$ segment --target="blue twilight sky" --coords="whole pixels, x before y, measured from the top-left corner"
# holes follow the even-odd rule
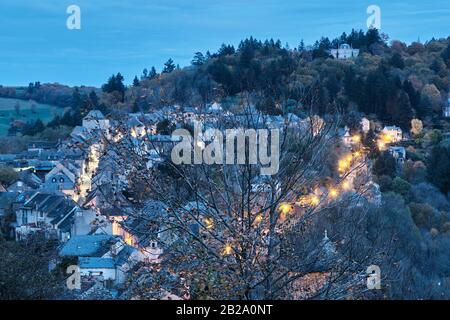
[[[323,36],[335,37],[343,32],[361,28],[366,29],[367,7],[372,4],[380,5],[382,16],[382,31],[389,34],[392,39],[400,39],[407,42],[450,36],[450,0],[413,0],[405,1],[383,0],[226,0],[60,0],[0,0],[0,85],[25,85],[31,81],[56,82],[72,85],[100,85],[114,72],[122,72],[127,83],[145,67],[150,68],[153,64],[160,70],[163,63],[171,56],[180,66],[188,65],[195,51],[217,50],[223,42],[236,44],[242,39],[251,35],[259,39],[277,38],[293,47],[297,46],[302,37],[308,45]],[[81,8],[81,30],[67,30],[66,25],[66,8],[74,3]]]

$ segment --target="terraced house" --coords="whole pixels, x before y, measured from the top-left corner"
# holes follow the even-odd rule
[[[75,215],[80,209],[74,201],[61,195],[50,194],[37,192],[27,201],[20,208],[16,213],[16,221],[17,225],[15,229],[16,240],[22,239],[31,233],[41,231],[45,232],[46,236],[50,238],[56,238],[60,241],[66,241],[70,239],[72,226]]]

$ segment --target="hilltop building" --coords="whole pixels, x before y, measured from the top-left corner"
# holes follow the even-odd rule
[[[344,60],[350,59],[354,58],[358,56],[360,51],[359,49],[353,49],[350,45],[346,44],[341,44],[338,49],[332,49],[330,53],[335,59]]]

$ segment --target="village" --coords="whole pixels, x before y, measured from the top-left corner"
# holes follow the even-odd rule
[[[196,120],[213,126],[224,113],[219,103],[213,103],[206,112],[200,112],[192,108],[181,110],[175,107],[148,114],[130,114],[124,122],[127,128],[107,118],[98,110],[91,111],[83,120],[82,126],[74,128],[69,138],[56,144],[37,142],[30,144],[26,152],[0,156],[0,163],[14,168],[18,173],[18,180],[7,186],[2,186],[0,220],[2,229],[9,238],[19,241],[36,232],[44,233],[46,237],[56,239],[60,244],[59,256],[55,265],[67,259],[75,261],[80,270],[82,285],[77,292],[82,297],[98,290],[113,297],[125,288],[130,271],[137,265],[145,265],[156,270],[163,250],[157,239],[147,236],[145,232],[146,221],[135,217],[132,197],[125,192],[128,186],[127,173],[111,160],[107,141],[119,141],[127,134],[135,141],[135,151],[143,147],[148,155],[147,167],[157,166],[170,151],[178,138],[157,132],[158,123],[165,120],[171,123],[189,123]],[[280,211],[286,215],[307,206],[319,206],[354,191],[363,184],[366,190],[370,190],[366,195],[371,202],[380,202],[379,186],[371,180],[360,134],[351,134],[346,126],[339,131],[342,158],[338,165],[340,180],[331,185],[318,188],[312,194],[300,196],[297,202],[280,204]],[[387,126],[378,132],[378,143],[380,150],[388,149],[401,165],[406,159],[405,147],[398,146],[404,138],[401,128],[394,126]],[[310,121],[291,114],[287,117],[275,116],[265,118],[272,128],[283,128],[289,120],[289,126],[300,128]],[[149,217],[163,215],[167,209],[164,203],[149,200],[141,210]],[[189,299],[189,289],[179,293],[164,291],[161,299]],[[367,134],[372,123],[364,118],[361,124],[361,134]],[[264,190],[264,183],[262,179],[254,182],[252,190]],[[355,186],[357,178],[364,175],[369,178]],[[232,249],[228,244],[223,249],[223,254],[230,254]],[[205,217],[204,223],[211,228],[214,222]],[[186,203],[185,208],[196,207],[198,203]],[[225,116],[232,116],[228,111]]]

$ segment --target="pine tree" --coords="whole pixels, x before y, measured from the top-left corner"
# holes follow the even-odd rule
[[[414,117],[414,113],[411,107],[409,96],[402,90],[399,96],[397,103],[397,107],[395,111],[394,119],[402,129],[407,130],[411,129],[410,128],[411,121]]]
[[[153,65],[148,75],[148,79],[153,79],[157,77],[158,75],[155,67]]]
[[[169,73],[173,72],[176,68],[176,67],[173,60],[171,58],[164,64],[164,68],[162,72],[163,73]]]
[[[124,78],[121,74],[122,73],[117,73],[117,75],[113,75],[108,79],[107,83],[102,86],[102,90],[107,93],[110,93],[117,92],[120,94],[121,102],[125,101],[124,100],[125,93],[126,89],[124,83],[123,84]]]
[[[205,59],[204,55],[200,52],[196,52],[192,61],[191,60],[192,65],[199,66],[204,64],[206,59]]]
[[[97,109],[99,102],[98,97],[95,91],[91,91],[89,94],[89,101],[93,109]]]
[[[299,46],[298,47],[298,51],[301,52],[302,52],[306,49],[305,44],[303,38],[300,42]]]
[[[137,76],[136,75],[133,81],[133,86],[135,87],[139,87],[140,85],[140,84],[139,80]]]
[[[143,75],[141,76],[141,80],[144,80],[148,78],[148,71],[146,67],[143,71]]]
[[[71,107],[72,109],[76,109],[80,107],[82,102],[81,93],[80,95],[79,88],[77,87],[75,87],[75,89],[72,95]]]

